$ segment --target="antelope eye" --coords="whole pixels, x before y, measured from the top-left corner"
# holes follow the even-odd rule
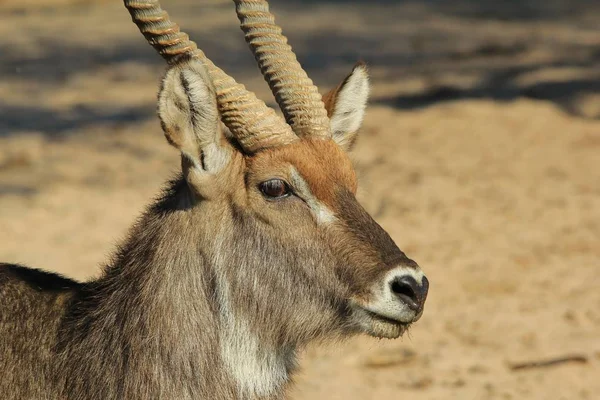
[[[280,199],[288,196],[291,192],[288,184],[284,181],[280,179],[271,179],[260,184],[259,187],[260,190],[265,197],[269,199]]]

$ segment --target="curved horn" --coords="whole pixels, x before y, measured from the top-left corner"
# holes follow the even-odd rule
[[[166,12],[162,10],[158,0],[124,0],[124,4],[130,13],[134,22],[148,41],[169,64],[173,65],[193,58],[201,61],[206,67],[215,89],[218,107],[223,123],[227,126],[242,148],[250,154],[262,149],[286,144],[299,140],[292,130],[272,109],[268,107],[251,92],[213,64],[189,37],[186,33],[180,31],[179,26],[172,22]]]
[[[236,11],[247,41],[258,63],[262,73],[269,85],[288,123],[299,136],[330,137],[329,119],[320,94],[299,63],[280,27],[275,24],[274,16],[269,12],[268,2],[264,0],[234,0],[236,7]]]

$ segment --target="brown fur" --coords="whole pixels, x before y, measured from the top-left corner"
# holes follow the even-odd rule
[[[215,102],[187,104],[195,95],[204,96],[212,90],[201,74],[192,91],[185,88],[178,94],[163,86],[159,111],[167,137],[182,153],[182,175],[173,181],[162,196],[140,218],[99,278],[82,284],[53,274],[11,265],[0,265],[0,392],[7,399],[281,399],[294,370],[296,352],[310,341],[346,336],[365,331],[354,318],[351,301],[368,301],[371,287],[389,270],[400,265],[417,268],[396,246],[389,236],[355,200],[356,176],[347,155],[333,140],[305,140],[251,155],[242,153],[232,140],[227,141],[215,122]],[[290,165],[305,179],[313,195],[336,215],[335,222],[319,225],[307,203],[294,194],[279,200],[266,199],[258,188],[261,182],[274,178],[289,180]],[[173,109],[172,102],[184,102]]]
[[[337,100],[337,97],[338,93],[343,85],[344,82],[341,82],[339,85],[333,88],[325,94],[322,96],[322,100],[326,108],[328,113],[328,117],[331,117]]]
[[[307,181],[314,195],[330,207],[335,207],[335,200],[337,189],[343,188],[355,194],[357,187],[356,174],[346,153],[331,140],[313,139],[306,139],[287,146],[266,151],[249,160],[249,168],[256,181],[267,178],[277,172],[286,177],[289,165],[293,165]]]

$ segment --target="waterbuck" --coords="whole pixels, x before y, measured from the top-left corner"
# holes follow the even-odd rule
[[[406,257],[389,236],[356,201],[357,177],[346,153],[352,147],[363,118],[369,89],[366,67],[358,64],[347,78],[323,98],[302,69],[263,0],[234,0],[246,39],[284,115],[285,120],[212,63],[161,9],[157,0],[123,0],[143,35],[170,64],[159,92],[158,113],[167,141],[181,152],[181,174],[144,213],[98,279],[81,283],[48,272],[9,264],[0,265],[0,394],[9,399],[281,399],[295,367],[296,353],[310,341],[366,333],[375,337],[398,338],[422,313],[429,283],[415,262]]]

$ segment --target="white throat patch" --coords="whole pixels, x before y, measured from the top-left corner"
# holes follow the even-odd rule
[[[229,321],[221,340],[221,355],[228,370],[237,383],[242,397],[249,399],[267,397],[274,395],[281,389],[288,379],[285,359],[270,349],[262,349],[257,337],[250,330],[246,321],[238,317]]]
[[[235,312],[229,300],[229,289],[227,284],[222,278],[220,283],[221,289],[219,296],[220,312],[223,325],[220,340],[220,354],[227,370],[238,385],[238,389],[243,399],[250,399],[267,397],[275,395],[285,384],[289,379],[286,366],[286,355],[279,352],[275,349],[265,348],[260,342],[258,337],[252,332],[246,319]]]

